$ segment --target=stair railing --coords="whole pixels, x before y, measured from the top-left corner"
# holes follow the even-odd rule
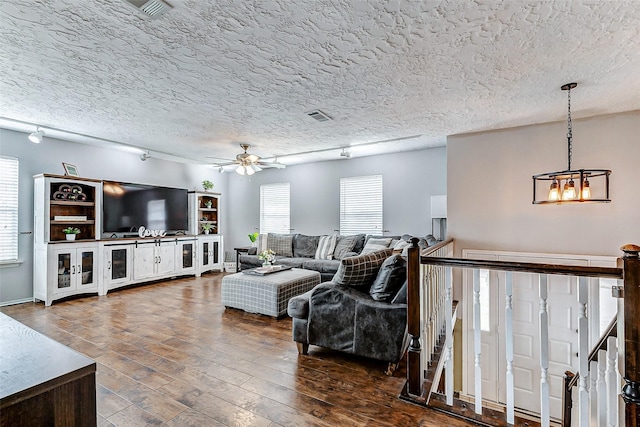
[[[538,273],[539,277],[540,355],[541,425],[550,426],[549,405],[549,386],[548,365],[549,361],[547,285],[548,275],[577,276],[579,309],[578,326],[579,339],[578,402],[579,426],[589,426],[589,368],[588,321],[587,317],[588,277],[610,278],[622,280],[623,286],[617,290],[619,297],[624,297],[620,332],[617,345],[622,356],[619,366],[625,383],[620,393],[621,404],[625,408],[618,421],[619,425],[636,426],[640,424],[640,246],[626,245],[621,248],[625,255],[619,259],[617,268],[591,267],[465,259],[445,257],[421,256],[416,239],[408,252],[408,331],[411,339],[407,357],[407,381],[401,397],[425,405],[430,398],[424,388],[424,374],[425,370],[422,344],[425,340],[423,322],[428,316],[421,317],[421,294],[423,286],[430,287],[429,282],[421,286],[421,278],[430,278],[421,274],[422,265],[441,266],[445,268],[445,300],[451,300],[450,292],[453,268],[474,268],[474,312],[479,314],[479,269],[500,270],[506,272],[506,301],[505,318],[507,326],[506,334],[510,334],[512,272]],[[453,403],[453,387],[445,386],[446,404],[454,414],[483,422],[482,390],[479,385],[480,381],[476,380],[474,414],[468,417],[466,408],[454,408]],[[513,347],[506,345],[507,369],[507,404],[505,418],[502,423],[514,425]],[[480,349],[480,334],[476,331],[474,335],[474,365],[476,379],[481,378]],[[449,360],[444,370],[445,384],[453,383],[453,364]],[[448,338],[452,336],[452,329],[445,325]],[[480,322],[476,319],[476,330]]]

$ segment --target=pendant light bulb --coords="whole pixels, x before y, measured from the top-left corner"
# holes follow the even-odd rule
[[[548,198],[549,201],[556,201],[560,200],[560,194],[558,180],[554,179],[550,187]]]
[[[591,199],[591,195],[590,186],[588,179],[585,178],[582,187],[582,198],[583,200],[587,200]]]
[[[576,198],[576,191],[574,182],[571,178],[567,183],[566,182],[563,189],[562,200],[575,200]]]

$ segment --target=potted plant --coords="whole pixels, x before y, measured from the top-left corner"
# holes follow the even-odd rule
[[[275,253],[272,249],[268,249],[258,254],[258,258],[263,261],[263,266],[268,266],[272,265],[275,260]]]
[[[75,227],[68,227],[62,230],[62,231],[66,236],[66,240],[72,241],[75,240],[76,235],[80,233],[79,229]]]
[[[204,234],[209,234],[211,230],[212,230],[216,227],[213,224],[209,223],[205,223],[201,225],[202,231],[203,229]]]
[[[212,205],[212,201],[211,200],[207,200],[205,203],[206,208],[211,209]]]
[[[206,191],[208,191],[214,188],[214,184],[211,181],[207,180],[203,180],[202,183],[203,189]]]
[[[257,232],[252,233],[248,234],[248,236],[252,243],[252,246],[256,246],[256,242],[259,235],[259,233]]]

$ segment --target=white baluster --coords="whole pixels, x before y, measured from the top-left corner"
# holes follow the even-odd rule
[[[481,359],[481,317],[480,294],[480,275],[479,269],[473,269],[473,289],[474,323],[474,355],[475,377],[475,413],[482,415],[482,382]]]
[[[589,375],[588,356],[589,352],[588,333],[588,325],[587,310],[586,306],[588,301],[588,281],[586,277],[579,277],[578,290],[579,314],[578,324],[579,342],[579,372],[578,401],[579,427],[588,427],[589,419],[589,406],[588,385]]]
[[[608,337],[607,342],[607,366],[606,370],[607,404],[607,418],[608,426],[613,427],[617,426],[618,416],[618,387],[619,378],[617,374],[616,363],[618,354],[617,347],[617,337]]]
[[[506,368],[506,387],[507,423],[514,424],[514,385],[513,362],[513,301],[512,296],[513,292],[513,276],[512,272],[508,271],[506,272],[505,289],[506,296],[505,319],[505,330]]]
[[[607,352],[604,350],[598,350],[598,359],[597,363],[598,367],[597,383],[598,405],[598,415],[597,419],[598,421],[597,425],[600,427],[607,427],[607,404],[608,398],[607,393],[606,378]]]
[[[453,393],[454,395],[453,384],[454,375],[453,370],[453,346],[452,301],[452,267],[447,267],[445,271],[445,297],[444,312],[449,314],[445,316],[446,344],[445,387],[446,401],[447,405],[453,405]]]
[[[589,364],[589,378],[590,382],[589,387],[589,406],[590,426],[596,426],[598,418],[598,402],[599,398],[597,386],[598,368],[597,361],[591,361]]]
[[[549,360],[549,343],[548,320],[548,307],[547,303],[548,293],[548,276],[544,274],[539,274],[539,324],[540,346],[540,365],[541,369],[540,382],[541,416],[541,426],[546,427],[550,426],[549,395],[549,384],[548,380]]]

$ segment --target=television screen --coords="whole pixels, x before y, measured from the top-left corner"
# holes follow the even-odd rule
[[[186,189],[153,186],[149,185],[104,181],[103,186],[103,233],[137,234],[138,229],[142,226],[150,230],[165,230],[170,234],[180,231],[186,231],[188,227],[188,197]]]

